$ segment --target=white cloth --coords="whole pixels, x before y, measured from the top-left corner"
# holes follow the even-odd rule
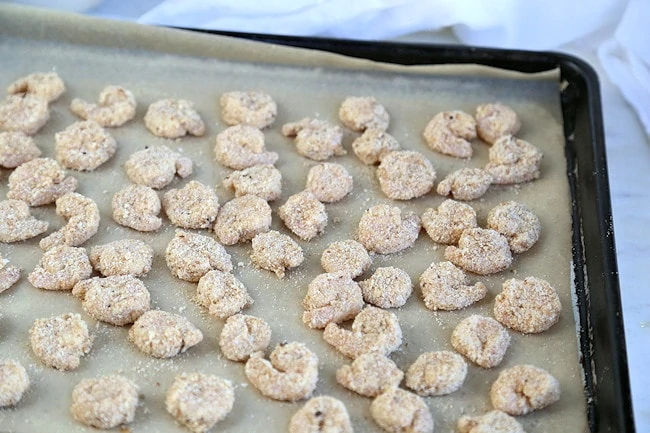
[[[139,18],[141,23],[244,32],[382,40],[420,31],[429,31],[450,27],[461,42],[472,45],[541,50],[557,49],[563,45],[614,24],[621,19],[613,38],[606,41],[598,48],[598,55],[604,69],[636,111],[646,130],[650,134],[650,42],[646,27],[650,22],[650,1],[646,0],[495,0],[491,1],[477,0],[279,0],[275,1],[241,0],[166,0]]]

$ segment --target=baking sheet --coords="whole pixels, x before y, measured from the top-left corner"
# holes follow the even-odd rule
[[[528,432],[588,430],[571,295],[571,223],[557,72],[533,77],[481,67],[402,67],[238,40],[0,6],[0,87],[5,87],[18,77],[34,71],[56,70],[66,82],[69,91],[52,106],[52,118],[35,139],[46,156],[53,156],[53,134],[76,120],[67,107],[74,96],[94,101],[104,84],[121,84],[134,92],[139,104],[135,121],[111,131],[120,146],[115,157],[93,173],[73,173],[80,181],[79,192],[96,200],[102,214],[99,233],[83,246],[90,246],[128,237],[144,240],[155,248],[154,270],[144,279],[155,307],[184,314],[204,332],[204,342],[172,360],[154,360],[136,350],[126,339],[127,330],[92,321],[71,294],[45,292],[33,288],[25,278],[41,257],[37,239],[14,245],[0,245],[0,252],[25,270],[19,285],[0,295],[0,355],[20,360],[28,369],[33,386],[16,408],[0,410],[0,426],[5,430],[21,432],[56,431],[90,431],[73,420],[69,413],[71,388],[82,378],[119,372],[138,383],[144,398],[131,427],[132,431],[185,431],[164,411],[164,393],[177,373],[196,370],[229,378],[237,387],[235,408],[215,430],[231,432],[256,431],[286,431],[290,416],[303,404],[269,401],[247,384],[242,365],[220,357],[217,341],[223,322],[210,317],[191,301],[196,285],[172,278],[164,263],[164,249],[175,231],[166,219],[159,233],[145,234],[115,225],[110,216],[110,197],[128,183],[121,166],[131,153],[152,144],[165,144],[193,158],[196,172],[188,179],[177,180],[165,189],[181,187],[192,178],[216,187],[222,204],[233,196],[219,185],[229,171],[212,161],[215,135],[225,127],[219,118],[218,98],[224,91],[258,89],[270,93],[279,104],[279,116],[266,135],[268,149],[281,153],[277,166],[284,175],[283,196],[272,205],[274,211],[291,195],[303,189],[308,169],[316,163],[297,156],[293,142],[279,134],[282,123],[310,116],[337,122],[338,105],[347,95],[373,95],[388,108],[392,117],[390,131],[406,149],[422,151],[432,162],[440,178],[460,167],[485,165],[488,147],[476,141],[474,158],[467,162],[440,155],[427,148],[420,135],[428,119],[441,110],[460,109],[470,112],[481,102],[500,100],[517,110],[524,124],[519,136],[544,150],[541,180],[515,187],[492,187],[482,199],[472,202],[483,226],[488,210],[499,202],[512,199],[527,204],[540,218],[544,232],[534,249],[516,257],[512,270],[489,277],[472,278],[485,282],[490,292],[485,300],[463,311],[433,313],[424,308],[416,280],[431,262],[442,260],[443,247],[437,247],[423,232],[413,248],[393,256],[376,256],[367,278],[376,267],[391,265],[406,269],[417,286],[405,307],[396,310],[407,342],[391,358],[404,370],[425,350],[451,350],[450,333],[461,319],[472,314],[490,314],[494,298],[506,278],[532,275],[547,279],[559,292],[563,305],[561,321],[543,335],[525,336],[512,332],[512,344],[502,365],[488,372],[472,365],[463,389],[448,396],[427,398],[439,432],[452,432],[461,413],[481,413],[490,409],[489,387],[502,368],[528,362],[551,371],[562,383],[562,399],[551,407],[519,419]],[[301,321],[301,302],[309,282],[322,271],[319,264],[320,254],[330,242],[352,238],[363,210],[377,203],[389,203],[420,213],[444,200],[434,193],[408,202],[394,202],[382,196],[372,168],[360,164],[349,148],[355,135],[348,132],[343,142],[351,153],[331,160],[343,164],[355,177],[354,193],[338,203],[326,205],[330,221],[323,236],[303,245],[307,261],[281,281],[269,272],[252,269],[249,258],[250,244],[228,247],[236,267],[234,274],[246,284],[256,304],[244,312],[266,318],[273,330],[272,346],[282,341],[302,341],[317,353],[321,362],[319,383],[314,395],[332,395],[345,401],[357,432],[380,431],[368,414],[370,401],[337,385],[333,377],[337,368],[350,361],[323,342],[320,331],[308,329]],[[62,373],[42,366],[29,349],[27,333],[34,319],[68,312],[80,312],[96,334],[95,346],[76,371]],[[184,98],[194,101],[208,128],[205,137],[165,140],[151,136],[141,121],[147,106],[159,98]],[[34,214],[52,222],[50,232],[64,224],[51,206],[34,209]],[[0,170],[0,197],[5,197],[8,170]],[[275,212],[273,228],[287,232]]]

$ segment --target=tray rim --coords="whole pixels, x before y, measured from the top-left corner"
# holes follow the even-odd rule
[[[473,64],[529,73],[545,72],[559,68],[562,110],[566,145],[567,170],[572,198],[574,280],[578,301],[579,339],[586,392],[588,422],[593,433],[610,432],[635,433],[635,428],[623,320],[607,164],[601,94],[598,74],[588,62],[574,55],[552,51],[516,50],[471,46],[404,42],[386,42],[222,31],[190,28],[178,28],[183,30],[245,39],[259,42],[325,51],[360,58],[402,65]]]

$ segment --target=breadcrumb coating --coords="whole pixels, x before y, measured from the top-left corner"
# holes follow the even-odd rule
[[[491,388],[490,393],[491,402],[495,409],[502,411],[510,415],[524,415],[536,410],[542,409],[560,400],[560,383],[547,371],[531,365],[516,365],[501,372]]]
[[[27,240],[46,232],[50,224],[46,221],[42,221],[37,219],[31,215],[29,207],[27,203],[21,200],[16,200],[11,199],[0,201],[0,242],[10,243]]]
[[[7,198],[26,201],[30,206],[40,206],[52,203],[57,199],[66,193],[75,191],[78,185],[77,179],[71,176],[67,176],[65,170],[60,166],[58,162],[50,158],[35,158],[17,167],[9,176]]]
[[[345,168],[344,166],[334,163],[322,163],[312,167],[308,173],[306,186],[306,190],[311,191],[319,201],[325,203],[333,203],[341,200],[347,195],[352,192],[353,186],[353,178]]]
[[[50,117],[50,113],[47,99],[34,94],[19,93],[21,94],[9,95],[0,104],[0,130],[21,132],[27,135],[34,135],[46,124]]]
[[[29,331],[30,342],[33,352],[46,366],[65,371],[74,370],[79,366],[81,358],[90,352],[93,344],[93,337],[89,334],[88,327],[79,314],[68,313],[63,315],[35,320]]]
[[[339,118],[343,124],[353,131],[358,132],[362,132],[369,128],[384,130],[388,129],[390,118],[389,114],[385,107],[376,101],[375,97],[355,97],[349,96],[342,103],[339,110]]]
[[[273,230],[264,233],[260,233],[253,238],[251,243],[252,249],[250,257],[254,265],[258,267],[275,273],[278,278],[284,278],[287,269],[294,268],[302,264],[304,257],[303,249],[289,236]]]
[[[230,273],[225,272],[218,270],[211,270],[200,279],[197,286],[196,299],[199,304],[207,309],[209,314],[220,319],[226,319],[231,316],[238,313],[252,305],[254,301],[249,295],[246,288],[243,283]]]
[[[232,410],[235,400],[234,388],[231,382],[213,375],[198,373],[183,373],[176,376],[172,384],[167,390],[165,403],[167,412],[171,414],[177,421],[184,425],[191,431],[195,433],[203,433],[208,431],[216,424],[224,419]]]
[[[130,275],[137,277],[142,277],[147,275],[151,269],[154,252],[153,248],[140,240],[132,239],[124,239],[111,242],[107,244],[93,246],[90,251],[89,256],[90,263],[95,270],[105,276]]]
[[[451,199],[447,199],[441,203],[437,209],[432,208],[428,208],[422,216],[422,226],[434,242],[450,245],[457,244],[464,230],[478,227],[476,211],[468,204],[459,202]]]
[[[103,127],[119,127],[131,120],[135,117],[137,104],[133,93],[124,87],[113,85],[108,85],[100,92],[99,96],[98,103],[91,103],[78,98],[74,98],[71,103],[70,108],[73,113],[84,120],[91,120],[97,123]]]
[[[97,378],[89,378],[81,380],[74,388],[72,394],[72,404],[70,410],[74,419],[83,424],[100,429],[111,429],[118,426],[131,423],[134,419],[139,399],[138,394],[139,388],[131,381],[123,376],[115,375],[110,375]]]
[[[226,321],[223,327],[220,335],[219,344],[221,351],[226,358],[233,361],[246,361],[253,352],[264,352],[269,346],[272,333],[271,329],[267,322],[260,318],[248,315],[240,314],[236,314],[229,317]]]
[[[493,144],[501,137],[505,135],[515,135],[521,129],[521,124],[517,115],[509,106],[499,103],[490,103],[477,106],[475,117],[476,119],[476,128],[478,137],[489,144]]]
[[[458,391],[462,386],[467,375],[468,367],[462,356],[450,351],[437,351],[422,353],[408,369],[406,373],[405,386],[421,396],[437,396],[446,395]]]
[[[72,290],[76,283],[89,277],[92,273],[92,268],[85,249],[78,247],[73,247],[65,245],[59,245],[45,251],[38,264],[35,268],[28,276],[28,280],[34,287],[45,290],[66,291]]]
[[[221,243],[225,245],[231,245],[252,240],[257,234],[269,231],[272,220],[272,212],[271,208],[266,201],[257,196],[251,195],[245,195],[247,196],[237,197],[224,204],[219,211],[214,227],[215,234]]]
[[[388,390],[374,399],[370,406],[370,413],[377,424],[385,431],[391,433],[432,433],[434,430],[434,421],[430,411],[424,399],[410,392],[397,388],[393,388]]]
[[[462,168],[451,173],[437,185],[437,193],[443,196],[451,196],[457,200],[468,201],[477,199],[483,196],[487,191],[492,182],[492,176],[482,169],[478,168]]]
[[[404,373],[400,370],[394,362],[382,354],[376,353],[368,353],[359,355],[350,365],[344,365],[337,370],[336,375],[337,382],[346,388],[363,396],[370,397],[375,397],[391,388],[397,388],[404,377]]]
[[[307,158],[317,161],[323,161],[328,159],[333,156],[340,156],[348,154],[342,144],[343,132],[341,128],[323,120],[305,118],[299,121],[283,125],[282,130],[283,135],[289,137],[295,137],[295,141],[298,154]]]
[[[132,154],[124,165],[124,169],[130,180],[136,184],[147,186],[154,189],[161,189],[170,184],[176,175],[182,178],[188,177],[193,171],[193,164],[191,159],[187,158],[163,145],[149,146]]]
[[[139,350],[148,355],[157,358],[170,358],[184,352],[202,341],[203,333],[184,317],[176,314],[158,310],[151,310],[142,314],[133,324],[129,331],[128,338]]]
[[[270,95],[260,91],[251,91],[247,92],[237,91],[225,92],[220,98],[221,116],[225,124],[232,125],[245,124],[255,127],[259,129],[263,129],[273,124],[277,115],[277,105]]]
[[[497,273],[509,268],[512,262],[512,255],[506,239],[503,235],[493,230],[478,228],[472,228],[464,230],[458,242],[458,247],[454,246],[450,246],[446,247],[444,255],[445,259],[451,262],[455,265],[468,271],[481,275],[487,275]]]
[[[148,108],[144,118],[145,125],[151,133],[157,136],[171,139],[182,137],[186,135],[203,136],[206,131],[205,125],[197,111],[194,108],[193,102],[186,100],[164,99],[152,103]]]
[[[362,292],[364,300],[368,303],[381,308],[397,308],[404,305],[412,293],[412,284],[410,276],[404,271],[398,268],[392,267],[381,267],[376,269],[374,273],[369,279],[359,282]]]
[[[187,183],[183,188],[177,189],[171,189],[164,194],[162,204],[169,219],[176,226],[189,229],[206,229],[211,227],[216,219],[219,209],[219,203],[217,195],[213,189],[197,181],[194,180]]]
[[[437,263],[433,263],[424,271],[419,280],[424,302],[426,307],[431,310],[457,310],[465,308],[477,302],[485,297],[487,293],[487,287],[481,282],[477,282],[473,285],[470,285],[470,281],[465,272],[448,261]]]
[[[381,204],[367,209],[362,216],[360,220],[357,232],[357,237],[360,243],[369,251],[381,254],[390,254],[399,252],[412,246],[417,239],[421,226],[420,218],[416,215],[411,213],[406,213],[403,217],[400,208]]]
[[[301,239],[305,241],[309,241],[324,231],[328,221],[328,216],[324,206],[310,191],[303,191],[289,197],[285,203],[277,209],[278,214],[288,228]]]
[[[300,409],[292,416],[289,426],[289,433],[353,433],[353,428],[346,407],[340,400],[327,396],[321,396],[312,398]]]
[[[19,131],[9,131],[5,132],[0,132],[0,167],[9,168],[15,168],[26,162],[30,161],[40,156],[42,152],[35,143],[33,138]]]
[[[161,203],[157,194],[152,188],[142,185],[129,185],[114,194],[112,200],[113,220],[119,224],[140,231],[145,232],[156,231],[162,226],[162,219],[158,216],[161,209]]]
[[[117,149],[117,142],[105,129],[93,120],[86,120],[73,123],[63,130],[55,134],[55,155],[57,160],[66,168],[79,171],[93,171],[113,157]]]
[[[373,128],[367,128],[362,135],[355,139],[352,144],[353,151],[360,161],[367,165],[377,165],[385,155],[391,152],[399,150],[400,146],[397,140],[391,135],[381,129]]]
[[[259,390],[262,395],[275,400],[294,402],[310,397],[315,389],[318,379],[318,357],[301,342],[281,343],[272,351],[268,360],[263,358],[263,352],[254,352],[247,361],[245,367],[246,376],[253,386]]]
[[[207,273],[212,270],[218,270],[226,272],[232,271],[233,267],[230,256],[222,245],[211,237],[182,230],[176,230],[175,237],[171,240],[166,249],[166,263],[172,274],[177,278],[191,282],[196,282]]]
[[[5,259],[0,253],[0,293],[4,292],[13,286],[20,278],[21,272],[21,268],[8,264],[9,260]],[[2,406],[0,403],[0,407]]]
[[[247,125],[236,125],[228,128],[218,134],[216,140],[216,144],[214,149],[215,155],[215,159],[221,164],[229,168],[237,170],[242,170],[257,165],[272,165],[277,161],[279,156],[276,152],[270,152],[265,150],[265,141],[263,132],[253,126]]]
[[[371,306],[367,306],[355,317],[350,330],[342,328],[337,323],[331,323],[326,326],[323,335],[324,340],[346,356],[353,359],[364,353],[370,353],[374,352],[387,355],[399,348],[402,342],[402,333],[397,316],[390,312]]]
[[[236,197],[240,197],[246,195],[255,195],[267,201],[274,201],[280,197],[282,189],[282,175],[280,171],[272,165],[267,164],[251,166],[243,170],[233,172],[223,180],[223,186],[234,191]]]
[[[476,122],[472,116],[462,111],[449,111],[436,114],[429,122],[426,126],[423,132],[423,136],[428,146],[433,150],[443,154],[453,156],[459,158],[470,158],[473,154],[473,149],[469,140],[476,139]]]
[[[506,237],[512,253],[522,253],[528,250],[538,241],[541,230],[541,224],[539,219],[526,205],[512,201],[503,202],[496,206],[489,212],[487,220],[487,227],[497,231]]]
[[[79,246],[95,235],[98,231],[100,219],[100,213],[96,203],[91,199],[75,192],[70,192],[62,196],[56,200],[56,213],[67,220],[66,225],[41,240],[38,245],[45,251],[57,245]]]
[[[36,72],[20,78],[8,86],[7,93],[11,95],[30,94],[42,98],[49,103],[58,99],[65,91],[65,84],[56,72]]]
[[[474,363],[482,367],[487,369],[495,367],[501,363],[510,344],[510,336],[506,330],[495,320],[491,318],[477,315],[472,315],[460,322],[453,331],[451,342],[454,349]]]
[[[532,144],[520,139],[508,135],[502,137],[496,141],[489,151],[489,161],[484,170],[492,176],[494,184],[513,184],[527,182],[539,178],[540,174],[540,167],[543,156],[541,150]]]
[[[433,187],[436,177],[436,173],[430,161],[419,152],[403,150],[391,152],[383,156],[376,173],[382,192],[388,197],[395,200],[408,200],[422,196],[430,192]]]
[[[326,327],[329,323],[337,323],[352,319],[360,312],[364,304],[360,286],[352,280],[350,276],[344,273],[326,273],[319,275],[309,283],[307,294],[302,303],[305,310],[303,314],[303,322],[311,328],[321,329]]]
[[[477,416],[473,416],[463,415],[458,421],[458,429],[459,433],[525,433],[523,428],[516,419],[501,411],[494,410],[483,415]]]
[[[509,279],[503,283],[503,291],[495,297],[494,310],[495,318],[506,327],[527,334],[544,332],[554,325],[559,320],[562,308],[559,296],[553,287],[545,280],[534,277],[528,277],[523,280]]]
[[[30,380],[27,372],[20,362],[9,359],[0,359],[0,408],[18,405],[24,394],[29,388],[30,384]]]
[[[372,264],[372,259],[364,247],[358,242],[350,239],[331,243],[322,253],[320,263],[324,270],[328,273],[343,273],[350,276],[353,279],[364,273]]]

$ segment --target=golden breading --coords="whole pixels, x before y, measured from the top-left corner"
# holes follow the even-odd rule
[[[62,196],[56,200],[56,213],[67,220],[66,225],[42,239],[39,243],[40,249],[47,250],[58,245],[79,246],[96,234],[99,228],[100,216],[99,210],[96,203],[91,199],[75,192],[69,192]]]
[[[369,128],[384,130],[388,129],[390,118],[389,114],[385,107],[376,101],[375,97],[347,97],[342,103],[339,110],[339,118],[343,124],[353,131],[358,132],[362,132]]]
[[[484,169],[492,176],[494,184],[513,184],[527,182],[539,178],[540,174],[540,167],[543,156],[541,150],[532,144],[509,135],[499,138],[489,150],[489,161]]]
[[[487,293],[487,287],[481,282],[477,282],[471,286],[469,278],[464,271],[448,261],[438,263],[433,263],[424,271],[419,280],[424,302],[426,307],[431,310],[457,310],[465,308],[479,301],[485,297]]]
[[[42,152],[35,143],[33,138],[19,131],[10,131],[6,132],[0,132],[0,167],[9,168],[15,168],[26,162],[30,161],[40,156]]]
[[[71,290],[76,283],[89,277],[92,273],[92,268],[85,249],[83,248],[60,245],[45,251],[38,264],[35,268],[28,276],[28,280],[34,287],[46,290],[67,291]]]
[[[265,164],[263,165],[257,165],[238,171],[233,172],[223,180],[223,186],[234,191],[236,197],[240,197],[246,195],[255,195],[267,201],[273,201],[279,198],[282,190],[282,173],[272,165]]]
[[[367,128],[361,136],[357,137],[352,143],[353,151],[360,161],[367,165],[374,165],[379,163],[383,156],[390,152],[399,150],[400,146],[397,140],[391,135],[381,129],[373,128]]]
[[[35,158],[17,167],[9,176],[7,198],[26,201],[30,206],[40,206],[52,203],[58,198],[67,193],[76,190],[78,184],[76,178],[70,176],[66,176],[65,170],[54,160],[50,158]]]
[[[369,279],[359,282],[362,292],[364,300],[368,303],[381,308],[397,308],[404,305],[412,293],[412,283],[409,275],[403,270],[393,267],[381,267],[376,269],[374,273]]]
[[[353,279],[364,273],[372,264],[372,259],[362,244],[356,241],[350,239],[331,243],[322,253],[320,263],[324,270],[328,273],[342,273],[348,275]]]
[[[326,203],[333,203],[341,200],[347,195],[352,192],[353,186],[353,179],[344,166],[334,163],[322,163],[314,166],[309,170],[305,189],[313,193],[316,198],[321,202]]]
[[[272,332],[270,327],[267,322],[260,318],[242,314],[236,314],[229,317],[226,321],[223,327],[220,335],[219,344],[221,351],[226,358],[233,361],[246,361],[252,353],[266,350],[270,342]]]
[[[524,415],[536,410],[542,409],[560,400],[560,384],[548,371],[531,365],[517,365],[501,371],[497,379],[491,387],[490,396],[492,404],[496,409],[515,416]]]
[[[133,324],[129,331],[128,338],[139,350],[148,355],[157,358],[170,358],[184,352],[202,341],[203,333],[184,317],[176,314],[158,310],[151,310],[142,314]]]
[[[119,224],[143,232],[155,231],[159,229],[162,224],[162,219],[158,217],[161,209],[161,203],[157,194],[152,188],[142,185],[129,185],[114,194],[112,200],[113,220]]]
[[[48,222],[39,220],[30,214],[30,210],[28,204],[21,200],[16,200],[11,199],[0,201],[0,242],[11,243],[30,239],[47,231],[49,224]]]
[[[398,349],[402,342],[402,333],[397,316],[390,312],[371,306],[367,306],[354,319],[351,330],[344,329],[334,322],[327,325],[323,334],[324,340],[346,356],[353,359],[364,353],[374,352],[387,355]]]
[[[89,378],[81,380],[74,388],[72,394],[72,402],[70,410],[74,419],[83,424],[100,429],[110,429],[131,423],[134,418],[138,403],[138,387],[131,381],[123,376],[115,375],[110,375],[97,378]]]
[[[419,152],[403,150],[391,152],[383,156],[376,173],[382,192],[388,197],[395,200],[408,200],[422,196],[430,192],[433,187],[436,177],[436,173],[430,161]]]
[[[155,145],[136,152],[131,155],[124,165],[124,169],[130,180],[136,184],[150,187],[156,189],[161,189],[170,184],[176,175],[182,178],[187,177],[192,174],[193,166],[191,159],[187,158],[163,145]]]
[[[255,236],[261,233],[267,232],[270,228],[272,220],[272,212],[271,208],[266,201],[257,196],[251,195],[245,195],[247,196],[237,197],[224,204],[219,211],[214,227],[214,232],[221,243],[225,245],[231,245],[252,240]]]
[[[199,304],[207,309],[209,314],[220,319],[225,319],[240,312],[244,309],[252,305],[254,301],[249,295],[244,284],[230,273],[217,270],[211,270],[201,277],[198,283],[196,295],[196,299]]]
[[[7,96],[4,101],[0,103],[0,130],[21,132],[27,135],[35,135],[49,120],[50,114],[47,100],[37,95],[31,94],[18,94]]]
[[[303,314],[303,322],[311,328],[323,329],[330,323],[337,323],[352,319],[361,311],[364,303],[359,285],[352,280],[350,276],[344,273],[326,273],[319,275],[309,283],[307,293],[302,303],[305,310]]]
[[[463,231],[458,243],[458,247],[454,246],[450,246],[446,247],[444,255],[445,259],[451,262],[455,265],[468,271],[481,275],[487,275],[496,273],[509,268],[512,262],[512,255],[506,239],[503,235],[493,230],[478,228],[471,228]]]
[[[176,230],[175,237],[171,240],[166,249],[166,263],[172,274],[176,277],[185,281],[196,282],[209,271],[216,269],[226,272],[230,272],[233,268],[230,254],[228,254],[224,247],[211,237],[181,230]]]
[[[89,334],[88,327],[79,314],[68,313],[63,315],[35,320],[29,331],[30,343],[34,354],[47,366],[63,371],[74,370],[79,366],[81,357],[89,353],[93,344],[93,337]]]
[[[117,149],[117,142],[106,130],[97,123],[91,120],[86,120],[73,123],[64,130],[55,134],[55,155],[57,160],[65,167],[73,170],[82,171],[93,171],[113,157]]]
[[[0,293],[4,292],[13,286],[20,278],[21,273],[21,269],[15,266],[9,264],[9,260],[5,259],[0,253]],[[0,407],[2,406],[0,403]]]
[[[375,397],[391,388],[397,388],[404,377],[404,373],[400,370],[394,362],[382,354],[376,353],[366,353],[359,356],[349,365],[344,365],[337,370],[336,375],[337,382],[346,388],[363,396],[370,397]]]
[[[516,419],[500,411],[494,410],[480,416],[473,416],[463,415],[458,421],[458,429],[459,433],[525,433],[523,428]]]
[[[56,72],[49,72],[45,73],[32,73],[26,76],[20,78],[8,86],[7,91],[10,95],[19,94],[28,94],[38,96],[42,98],[48,102],[52,102],[59,98],[65,91],[65,85],[63,81]]]
[[[219,209],[218,197],[213,189],[197,181],[190,181],[183,188],[177,189],[171,189],[164,194],[162,204],[169,219],[176,226],[189,229],[199,229],[210,228],[216,219]]]
[[[228,128],[218,134],[216,138],[216,142],[214,150],[216,161],[225,166],[237,170],[242,170],[257,165],[272,165],[277,161],[279,156],[276,152],[270,152],[265,150],[265,141],[263,132],[253,126],[247,125],[236,125]]]
[[[492,182],[492,176],[482,169],[478,168],[462,168],[451,173],[439,183],[436,190],[439,195],[446,196],[451,196],[457,200],[468,201],[477,199],[483,196],[487,191]]]
[[[328,221],[328,216],[324,206],[310,191],[303,191],[289,197],[285,203],[277,209],[278,214],[288,228],[301,239],[305,241],[309,241],[324,231]]]
[[[391,433],[432,433],[434,430],[434,421],[426,402],[420,397],[415,394],[409,392],[398,388],[392,388],[375,398],[370,406],[370,413],[377,424],[385,431]]]
[[[298,154],[307,158],[318,161],[323,161],[328,159],[333,156],[340,156],[348,154],[342,144],[343,132],[341,128],[323,120],[304,118],[299,121],[285,124],[282,128],[282,135],[289,137],[295,137],[295,143]]]
[[[225,92],[220,98],[221,116],[226,124],[231,125],[246,124],[261,129],[268,127],[273,123],[277,115],[277,105],[270,95],[260,91],[251,91],[247,92],[237,91]]]
[[[151,301],[150,294],[143,282],[132,275],[96,277],[77,282],[71,293],[81,299],[83,308],[93,319],[101,321],[117,326],[122,326],[133,323],[145,312],[149,310]]]
[[[454,349],[474,363],[486,369],[495,367],[501,363],[510,344],[510,336],[506,330],[495,320],[491,318],[477,315],[472,315],[461,321],[455,328],[452,334],[451,343]]]
[[[135,117],[137,104],[133,93],[124,87],[113,85],[108,85],[100,92],[97,104],[88,102],[78,98],[74,98],[71,103],[70,108],[73,113],[84,120],[91,120],[104,127],[119,127],[131,120]]]
[[[528,277],[523,280],[509,279],[503,283],[503,291],[495,297],[494,310],[495,318],[506,327],[524,333],[540,333],[546,331],[559,320],[562,308],[559,296],[553,287],[545,280],[534,277]]]
[[[450,245],[457,244],[464,230],[478,227],[476,211],[470,205],[450,199],[447,199],[441,203],[437,209],[429,208],[422,214],[422,226],[434,242]]]
[[[154,252],[153,248],[140,240],[132,239],[124,239],[111,242],[107,244],[94,246],[90,249],[89,258],[90,262],[94,269],[105,276],[130,275],[137,277],[142,277],[147,275],[151,269]]]
[[[509,107],[500,103],[488,103],[477,107],[475,116],[476,120],[476,128],[478,137],[489,144],[493,144],[501,137],[505,135],[514,135],[520,130],[521,124],[517,114]]]
[[[403,217],[400,208],[382,204],[371,207],[365,211],[360,220],[357,232],[357,237],[360,243],[369,251],[381,254],[390,254],[399,252],[412,246],[418,236],[421,226],[420,218],[416,215],[412,213],[406,213]]]
[[[294,268],[300,265],[304,259],[303,249],[289,236],[273,230],[264,233],[260,233],[253,238],[251,243],[252,249],[250,257],[254,265],[260,268],[268,270],[275,273],[278,278],[284,278],[286,269]]]
[[[327,396],[319,396],[311,399],[300,409],[292,416],[289,426],[289,433],[353,433],[353,428],[346,407],[340,400]]]
[[[462,356],[450,351],[436,351],[421,354],[416,360],[408,369],[406,373],[406,379],[405,386],[421,396],[437,396],[446,395],[458,391],[462,386],[467,375],[468,367]]]
[[[506,237],[512,253],[522,253],[528,250],[538,241],[541,230],[541,224],[539,219],[526,205],[512,201],[503,202],[496,206],[489,212],[487,220],[487,227],[497,231]]]
[[[470,141],[476,138],[476,122],[472,116],[462,111],[449,111],[439,113],[432,118],[426,126],[423,132],[423,136],[427,144],[431,149],[441,153],[459,158],[469,158],[473,155],[473,151]]]
[[[178,138],[186,135],[203,136],[206,131],[206,127],[200,116],[194,108],[193,102],[186,100],[164,99],[152,103],[148,108],[144,118],[145,125],[151,133],[157,136],[167,138]]]
[[[0,408],[12,406],[18,404],[29,387],[30,383],[29,377],[24,367],[17,361],[9,359],[0,359]]]
[[[318,356],[300,342],[280,343],[272,352],[268,360],[264,359],[264,352],[254,352],[247,361],[245,367],[245,375],[254,387],[258,389],[263,396],[276,400],[293,402],[311,397],[318,380]]]
[[[183,373],[175,377],[173,382],[166,392],[166,410],[178,421],[194,433],[203,433],[208,431],[216,424],[224,419],[231,411],[235,401],[234,388],[231,382],[212,375],[197,373]]]

